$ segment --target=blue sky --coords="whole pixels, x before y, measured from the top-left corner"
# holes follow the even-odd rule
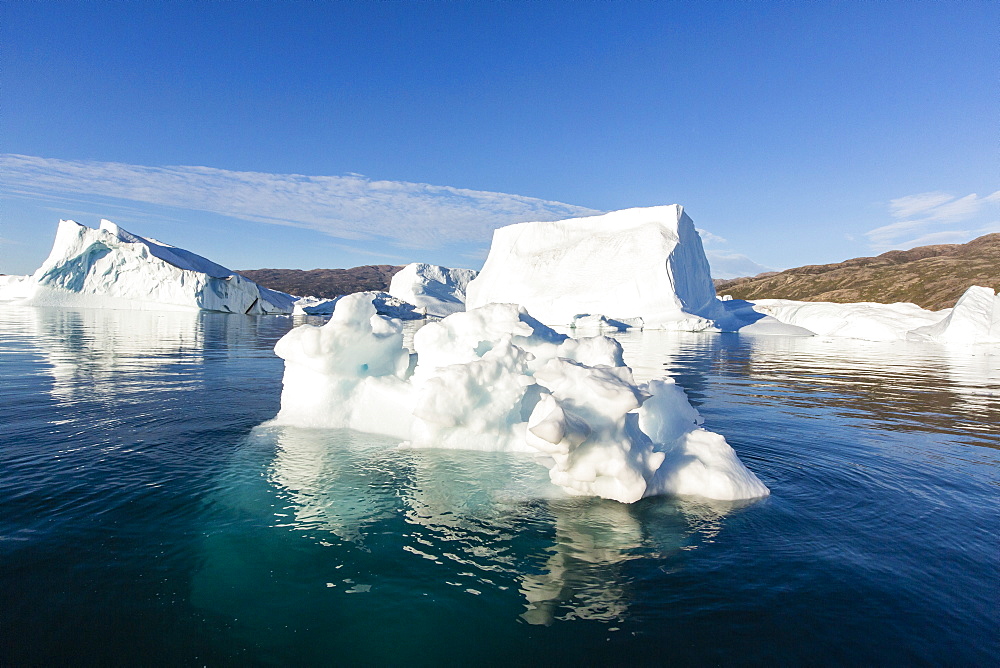
[[[834,261],[927,243],[954,243],[1000,229],[1000,168],[997,145],[1000,4],[984,2],[520,2],[29,2],[2,0],[0,12],[0,273],[29,273],[45,258],[60,217],[94,225],[104,216],[134,232],[195,251],[231,268],[307,268],[418,261],[479,268],[494,227],[524,220],[554,219],[636,206],[681,203],[702,230],[712,265],[719,275]]]

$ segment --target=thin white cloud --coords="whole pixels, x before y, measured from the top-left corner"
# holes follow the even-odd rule
[[[701,238],[704,246],[715,244],[723,244],[727,242],[726,239],[707,230],[699,228],[695,228]]]
[[[963,243],[987,234],[1000,233],[1000,220],[975,229],[934,232],[906,240],[898,244],[899,249],[907,249],[927,245]]]
[[[1000,190],[982,198],[974,193],[961,197],[939,192],[921,193],[891,200],[888,205],[889,213],[896,221],[865,232],[872,248],[879,250],[902,249],[937,243],[961,243],[992,231],[992,225],[976,220],[1000,203]],[[961,223],[965,229],[939,229]]]
[[[776,269],[759,264],[743,254],[718,250],[710,250],[705,252],[711,267],[711,277],[717,279],[729,279],[748,276],[753,276],[770,271],[774,271]]]
[[[971,194],[940,205],[927,212],[925,219],[931,221],[948,223],[966,221],[978,213],[986,201],[991,201],[989,196],[985,198],[980,198],[975,194]]]
[[[462,254],[461,257],[482,263],[487,259],[489,252],[489,248],[484,247],[476,248]]]
[[[908,218],[926,212],[955,198],[951,195],[940,192],[929,192],[912,195],[890,200],[889,205],[892,216],[898,218]]]
[[[928,222],[923,220],[905,220],[876,228],[865,233],[871,243],[877,245],[891,245],[896,242],[902,237],[914,230],[922,229],[928,225]]]
[[[403,264],[410,263],[409,259],[401,255],[396,255],[388,254],[382,250],[372,251],[362,249],[345,244],[335,243],[327,243],[323,246],[345,251],[349,253],[358,255],[376,257],[382,260],[395,260]]]
[[[422,248],[489,239],[494,228],[517,222],[559,219],[601,213],[588,208],[516,195],[407,182],[371,180],[358,175],[320,176],[242,172],[195,166],[152,167],[110,162],[73,161],[0,153],[0,166],[4,189],[13,195],[38,198],[71,194],[104,197],[209,212],[243,220],[315,230],[337,238],[356,241],[389,240],[400,245]]]

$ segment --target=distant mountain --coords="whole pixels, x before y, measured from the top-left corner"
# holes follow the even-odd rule
[[[237,273],[265,287],[298,296],[311,296],[329,298],[361,291],[384,291],[388,289],[392,276],[402,269],[402,266],[382,265],[367,265],[346,269],[315,269],[311,270],[275,269],[239,270]]]
[[[826,265],[811,265],[749,277],[715,281],[718,294],[747,300],[773,298],[844,303],[865,301],[885,303],[911,302],[930,310],[952,307],[965,290],[972,285],[986,286],[996,290],[1000,289],[1000,232],[983,236],[964,244],[932,245],[904,251],[890,251],[875,257],[864,257]]]

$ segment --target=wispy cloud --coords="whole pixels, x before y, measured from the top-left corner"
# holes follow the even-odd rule
[[[872,247],[879,250],[906,248],[937,243],[960,243],[993,231],[1000,226],[999,222],[987,222],[981,217],[995,215],[994,210],[1000,203],[1000,191],[981,197],[974,193],[959,198],[944,192],[921,193],[891,200],[888,205],[889,213],[896,221],[865,232]],[[954,229],[961,222],[964,229]]]
[[[695,228],[701,238],[703,245],[707,246],[717,244],[723,244],[727,242],[726,239],[707,230],[700,228]]]
[[[5,191],[14,195],[40,198],[70,194],[105,197],[214,213],[244,220],[316,230],[339,239],[362,241],[384,239],[406,246],[428,248],[446,244],[488,240],[494,228],[517,222],[559,219],[600,213],[588,208],[516,195],[407,182],[372,180],[359,175],[321,176],[243,172],[196,166],[153,167],[109,162],[73,161],[0,153],[0,170]]]
[[[748,276],[754,276],[763,272],[774,271],[774,268],[761,265],[745,255],[739,253],[720,250],[707,250],[706,255],[711,267],[711,276],[716,279],[729,279]]]

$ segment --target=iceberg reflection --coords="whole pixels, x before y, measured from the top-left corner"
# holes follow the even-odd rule
[[[99,309],[39,308],[23,308],[38,350],[49,365],[53,381],[51,393],[58,401],[71,402],[84,396],[111,399],[133,390],[150,391],[147,375],[187,364],[201,364],[204,355],[205,333],[203,320],[197,312],[126,311]],[[177,378],[172,383],[170,373],[163,373],[160,381],[175,389],[198,389],[191,377]]]
[[[629,609],[631,584],[623,565],[634,559],[663,558],[711,539],[722,527],[725,514],[746,504],[657,498],[630,505],[594,498],[570,497],[549,482],[545,472],[527,456],[510,453],[398,449],[393,440],[346,430],[314,430],[266,425],[256,430],[255,439],[272,440],[276,449],[266,477],[287,503],[275,524],[308,533],[313,539],[329,533],[366,551],[387,549],[414,561],[400,570],[417,569],[426,580],[457,587],[473,595],[486,591],[518,591],[522,599],[521,621],[548,626],[558,620],[582,619],[608,621],[623,619]]]
[[[728,403],[741,399],[753,403],[755,397],[781,398],[788,407],[813,408],[817,391],[824,394],[824,403],[845,418],[872,421],[883,429],[942,432],[968,437],[968,431],[1000,434],[1000,370],[995,349],[988,346],[946,346],[938,343],[911,341],[878,342],[828,337],[797,337],[629,331],[614,336],[623,346],[625,362],[633,367],[637,380],[665,373],[675,378],[697,408],[710,388],[725,388]],[[709,428],[718,429],[721,425],[707,422]]]

